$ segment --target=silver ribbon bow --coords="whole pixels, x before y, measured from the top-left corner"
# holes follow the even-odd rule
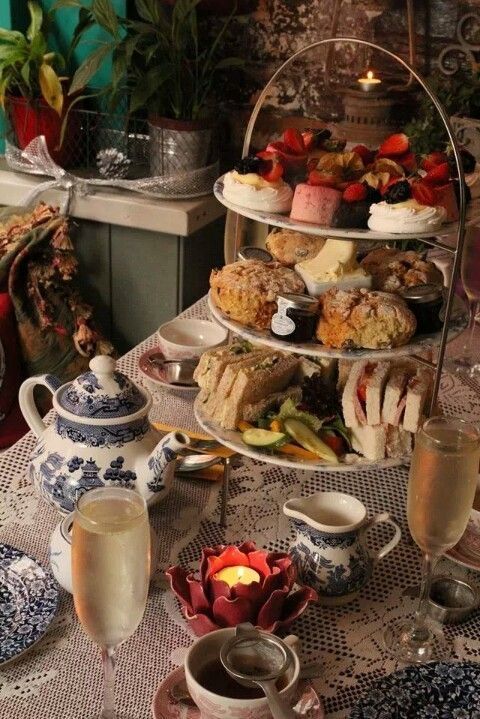
[[[33,139],[23,151],[6,140],[5,156],[8,165],[12,170],[36,175],[51,176],[54,180],[48,180],[34,187],[25,199],[23,204],[27,205],[34,202],[39,195],[50,189],[59,189],[68,192],[61,208],[62,214],[67,214],[74,193],[85,196],[95,187],[116,187],[163,199],[189,199],[210,193],[219,171],[219,161],[197,170],[184,171],[174,175],[149,177],[135,180],[117,179],[103,179],[79,177],[65,170],[54,162],[48,151],[45,136],[41,135]]]

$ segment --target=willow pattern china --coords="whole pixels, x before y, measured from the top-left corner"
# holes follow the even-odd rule
[[[39,439],[30,460],[29,475],[39,494],[64,515],[74,510],[76,500],[89,489],[105,486],[121,486],[134,489],[150,503],[156,502],[166,494],[173,478],[176,457],[189,443],[189,438],[178,430],[163,437],[149,424],[148,415],[152,402],[150,393],[132,382],[128,377],[116,370],[115,360],[106,356],[97,356],[91,360],[89,370],[71,382],[62,385],[58,379],[50,374],[28,378],[21,386],[19,396],[20,407],[29,426]],[[45,425],[34,403],[33,392],[37,384],[47,387],[53,395],[54,421],[49,427]]]
[[[480,663],[441,663],[437,662],[418,666],[411,666],[399,672],[387,676],[376,682],[369,692],[357,705],[350,714],[350,719],[372,719],[376,717],[384,719],[429,719],[434,717],[440,719],[480,719]]]
[[[146,384],[154,391],[159,390],[166,390],[175,394],[197,394],[199,391],[199,386],[194,382],[191,384],[173,384],[168,380],[164,365],[151,362],[151,357],[163,357],[163,355],[157,346],[148,350],[141,355],[138,361],[138,368]]]
[[[39,640],[46,632],[56,612],[58,600],[58,592],[55,581],[49,571],[45,569],[33,559],[19,550],[6,544],[0,544],[0,666],[17,657]]]
[[[317,591],[321,604],[344,604],[353,600],[358,593],[371,577],[375,563],[386,556],[399,543],[401,536],[401,530],[386,512],[374,516],[368,520],[365,506],[356,497],[336,492],[321,492],[308,497],[292,499],[285,503],[283,509],[285,515],[291,518],[297,534],[295,542],[290,550],[300,577],[304,583]],[[378,523],[389,523],[395,530],[393,538],[378,551],[372,552],[365,545],[364,538],[367,531]]]

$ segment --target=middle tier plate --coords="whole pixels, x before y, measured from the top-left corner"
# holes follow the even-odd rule
[[[415,336],[410,343],[400,347],[374,350],[370,349],[342,349],[330,348],[313,341],[308,343],[296,344],[278,339],[270,334],[268,330],[257,330],[247,327],[226,317],[214,303],[209,292],[208,299],[208,307],[213,317],[222,325],[237,335],[255,344],[259,344],[283,351],[312,357],[357,360],[365,358],[374,360],[391,359],[398,357],[415,354],[438,345],[440,341],[441,332]],[[452,340],[462,332],[468,325],[468,314],[465,305],[460,298],[456,297],[454,303],[448,336],[448,341]]]
[[[203,399],[201,393],[194,401],[194,411],[195,417],[202,430],[216,439],[222,444],[238,453],[256,460],[293,469],[297,469],[313,471],[338,472],[366,471],[372,468],[388,468],[410,463],[410,457],[389,458],[373,461],[352,453],[346,456],[347,461],[342,461],[337,464],[328,463],[320,459],[316,460],[304,460],[292,455],[276,453],[271,454],[246,444],[242,440],[242,432],[233,430],[226,430],[205,414],[203,407]]]

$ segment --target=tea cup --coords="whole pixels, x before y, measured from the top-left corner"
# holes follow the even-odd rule
[[[337,492],[320,492],[308,497],[288,500],[283,507],[284,514],[292,519],[297,532],[296,541],[290,550],[300,578],[304,583],[317,591],[320,603],[332,605],[345,604],[352,601],[371,577],[375,563],[387,555],[399,543],[401,536],[401,530],[386,511],[369,518],[365,507],[362,502],[353,496]],[[394,537],[375,553],[366,547],[364,539],[367,531],[378,523],[387,523],[394,528]]]
[[[218,690],[213,691],[210,681],[224,671],[220,659],[220,651],[223,644],[229,639],[235,635],[236,628],[226,628],[213,631],[196,640],[187,653],[184,664],[186,681],[189,692],[193,700],[199,709],[202,719],[224,719],[229,716],[238,719],[271,719],[271,713],[268,702],[264,695],[257,698],[235,698],[221,693],[222,681],[218,681]],[[300,665],[297,653],[298,649],[298,638],[291,634],[283,640],[293,651],[294,663],[286,671],[284,677],[285,685],[278,692],[290,707],[295,703],[300,671]],[[206,682],[205,672],[210,679],[208,689],[202,682]]]

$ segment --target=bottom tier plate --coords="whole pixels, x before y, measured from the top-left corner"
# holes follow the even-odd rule
[[[411,457],[391,458],[374,461],[366,459],[354,454],[347,455],[347,460],[338,464],[331,464],[318,460],[302,460],[292,455],[268,453],[247,445],[243,443],[240,432],[232,430],[225,430],[204,413],[201,395],[198,395],[194,403],[195,418],[203,430],[227,447],[247,457],[268,463],[289,468],[314,471],[338,472],[361,471],[366,471],[373,468],[386,468],[409,464]]]

